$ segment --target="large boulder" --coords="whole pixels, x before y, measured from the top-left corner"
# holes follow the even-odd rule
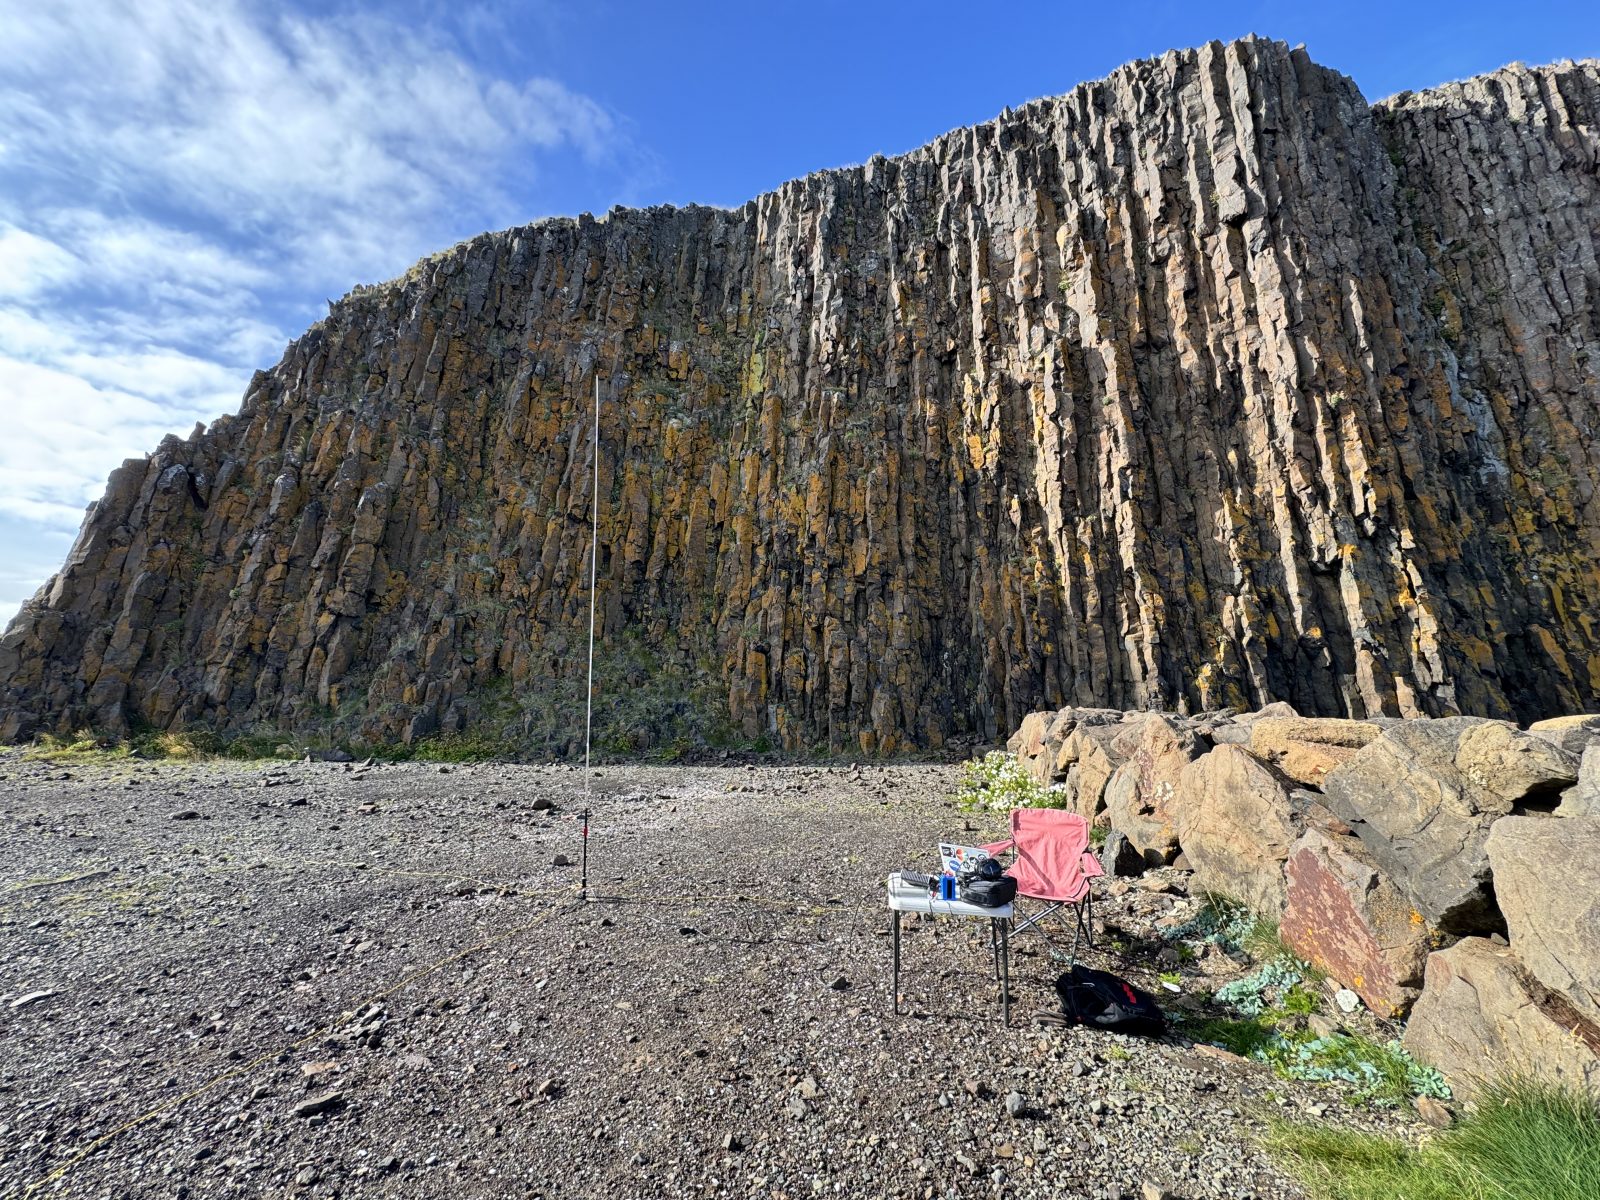
[[[1022,723],[1006,742],[1006,749],[1021,758],[1037,754],[1043,745],[1044,735],[1049,726],[1056,718],[1056,712],[1052,710],[1030,712],[1024,717]]]
[[[1007,742],[1007,749],[1016,755],[1020,764],[1041,784],[1053,783],[1052,769],[1056,742],[1050,738],[1052,728],[1061,722],[1061,715],[1053,711],[1035,711],[1026,715],[1018,729]]]
[[[1109,745],[1110,753],[1123,759],[1105,787],[1105,804],[1111,827],[1122,832],[1149,863],[1168,862],[1177,853],[1179,843],[1175,822],[1178,779],[1184,770],[1205,748],[1195,734],[1163,714],[1152,714],[1123,729]]]
[[[1573,755],[1581,757],[1589,746],[1600,746],[1600,714],[1575,714],[1535,722],[1529,726],[1528,732],[1549,741]]]
[[[1381,735],[1381,727],[1370,722],[1331,718],[1268,717],[1256,720],[1251,726],[1250,750],[1256,755],[1271,762],[1289,778],[1309,786],[1320,787],[1328,773],[1352,759],[1357,751]]]
[[[1194,871],[1194,883],[1203,890],[1229,896],[1259,912],[1277,914],[1284,906],[1283,864],[1297,835],[1289,793],[1280,777],[1243,748],[1224,743],[1185,766],[1179,776],[1175,808],[1176,836]]]
[[[1123,713],[1118,710],[1069,707],[1054,711],[1038,711],[1027,714],[1018,729],[1007,742],[1007,749],[1016,754],[1020,764],[1041,784],[1047,785],[1065,780],[1070,766],[1076,759],[1076,753],[1066,749],[1077,730],[1113,725],[1123,720]]]
[[[1120,723],[1079,722],[1061,743],[1056,759],[1057,778],[1066,780],[1071,809],[1091,821],[1105,808],[1105,787],[1124,757],[1112,748],[1121,729]]]
[[[1277,717],[1294,718],[1298,715],[1292,706],[1284,702],[1275,702],[1258,711],[1240,714],[1225,712],[1213,714],[1211,718],[1198,724],[1196,731],[1207,738],[1214,744],[1249,745],[1253,726],[1260,719]]]
[[[1456,748],[1455,765],[1467,780],[1510,809],[1520,806],[1553,809],[1562,790],[1578,780],[1579,759],[1544,738],[1522,732],[1501,723],[1485,721],[1462,732]]]
[[[1416,998],[1431,945],[1429,926],[1401,891],[1379,869],[1358,838],[1315,827],[1307,830],[1289,852],[1285,869],[1286,899],[1280,926],[1281,937],[1295,952],[1355,991],[1372,1011],[1389,1018],[1404,1015]]]
[[[1575,1010],[1565,997],[1542,986],[1509,948],[1472,936],[1428,957],[1422,994],[1413,1009],[1404,1034],[1404,1047],[1415,1057],[1440,1069],[1458,1095],[1469,1099],[1493,1077],[1521,1073],[1578,1089],[1600,1089],[1600,1027]]]
[[[1494,904],[1484,840],[1493,822],[1522,808],[1551,808],[1561,789],[1577,780],[1577,762],[1558,746],[1500,723],[1476,718],[1410,719],[1388,728],[1347,763],[1328,774],[1323,785],[1329,809],[1357,833],[1382,871],[1400,887],[1429,924],[1447,933],[1464,934],[1498,931],[1503,925]]]
[[[1565,996],[1580,1013],[1600,1024],[1600,816],[1563,818],[1511,816],[1494,823],[1485,842],[1497,900],[1508,927],[1512,950],[1542,984]]]
[[[1600,816],[1600,745],[1586,747],[1581,760],[1578,779],[1575,785],[1562,794],[1556,813],[1561,816]]]

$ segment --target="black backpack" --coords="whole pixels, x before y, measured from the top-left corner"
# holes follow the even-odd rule
[[[1164,1032],[1166,1023],[1164,1015],[1152,996],[1110,973],[1074,964],[1068,973],[1059,976],[1055,986],[1061,1000],[1063,1013],[1069,1022],[1110,1031],[1156,1037]]]

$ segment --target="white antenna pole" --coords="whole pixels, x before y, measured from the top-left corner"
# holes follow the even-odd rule
[[[593,436],[591,446],[593,458],[593,477],[591,507],[591,562],[589,608],[588,673],[586,696],[585,764],[584,770],[585,800],[582,828],[582,855],[580,899],[587,899],[587,856],[591,807],[591,752],[594,679],[594,655],[598,542],[600,385],[598,347],[595,365],[595,385],[593,411]]]

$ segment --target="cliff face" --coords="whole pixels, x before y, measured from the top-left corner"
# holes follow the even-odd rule
[[[593,385],[600,378],[602,720],[615,745],[650,746],[694,709],[723,710],[732,735],[879,753],[1007,732],[1030,710],[1080,704],[1199,709],[1287,700],[1303,713],[1540,715],[1589,708],[1600,689],[1599,444],[1600,67],[1517,68],[1371,107],[1351,82],[1277,43],[1250,40],[1162,56],[896,158],[799,179],[737,210],[627,210],[485,235],[345,299],[253,382],[240,411],[116,470],[64,566],[0,640],[0,734],[92,725],[337,726],[349,736],[410,738],[492,722],[525,732],[570,700],[581,733]]]

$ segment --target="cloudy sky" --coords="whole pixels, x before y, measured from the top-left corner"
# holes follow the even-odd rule
[[[1307,16],[1298,4],[1007,5],[763,0],[739,4],[549,0],[292,4],[222,0],[0,0],[0,480],[0,624],[59,566],[89,502],[117,463],[238,406],[245,381],[354,284],[395,277],[420,256],[487,229],[613,205],[689,201],[734,204],[805,171],[901,150],[1035,96],[1063,91],[1132,57],[1253,31],[1307,44],[1315,57],[1354,76],[1372,98],[1502,65],[1600,53],[1600,20],[1587,4],[1501,4],[1323,5]]]

